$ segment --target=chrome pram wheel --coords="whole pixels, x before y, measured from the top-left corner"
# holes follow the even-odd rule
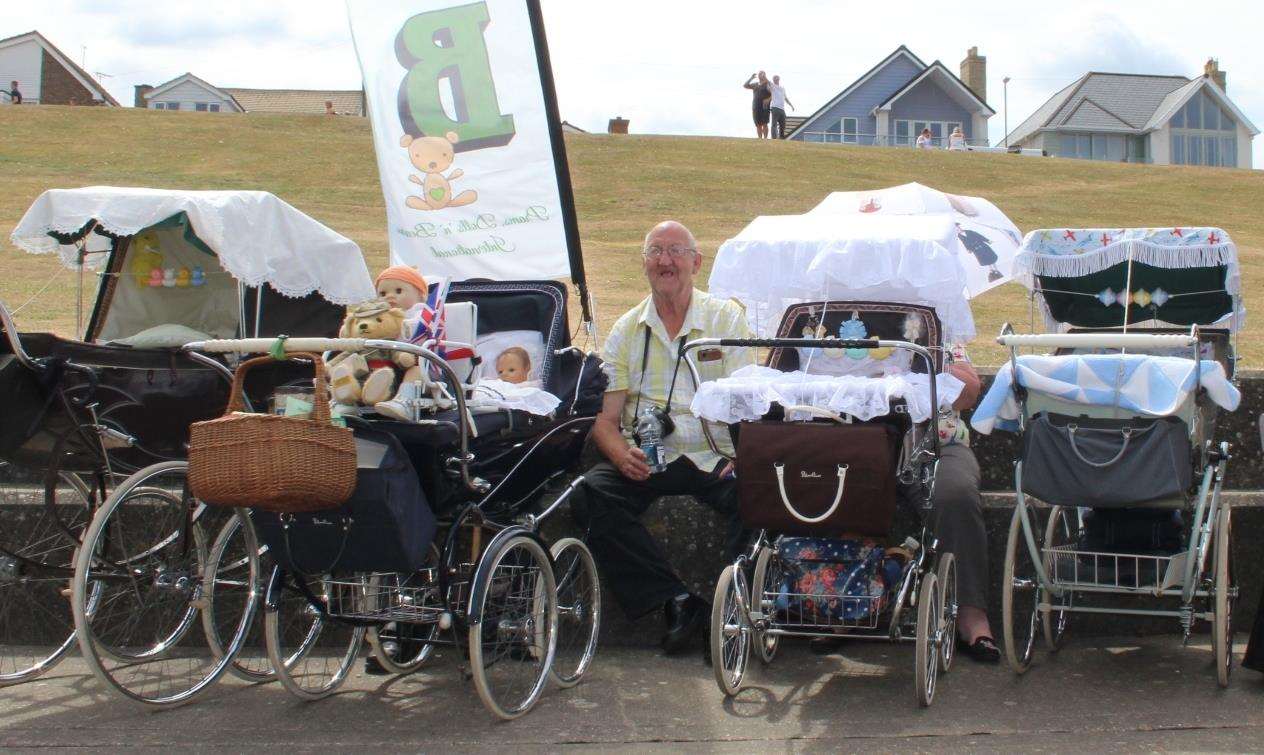
[[[1015,673],[1022,674],[1029,668],[1033,654],[1038,622],[1038,607],[1041,595],[1036,570],[1023,529],[1021,510],[1016,507],[1008,534],[1002,584],[1003,636],[1007,660]],[[1039,531],[1032,533],[1039,547]],[[1028,513],[1034,515],[1034,511],[1029,508]]]
[[[1228,687],[1233,661],[1233,641],[1232,614],[1236,588],[1233,582],[1231,550],[1231,510],[1226,502],[1221,501],[1216,523],[1213,584],[1214,588],[1213,644],[1218,684],[1222,687]]]
[[[262,577],[270,572],[262,567],[263,553],[248,515],[243,513],[232,517],[224,525],[211,548],[206,568],[204,587],[206,605],[202,613],[203,628],[212,653],[223,654],[236,633],[242,630],[242,611],[248,607],[252,614],[239,650],[232,659],[228,672],[247,682],[267,682],[275,678],[267,653],[258,607],[262,592]]]
[[[556,586],[548,555],[534,537],[515,533],[484,554],[471,589],[470,616],[477,618],[468,629],[469,656],[472,675],[480,698],[489,711],[503,719],[517,718],[528,711],[539,698],[554,659],[558,622]]]
[[[942,640],[939,647],[940,671],[945,672],[950,671],[955,655],[955,644],[958,609],[957,584],[957,573],[954,555],[950,553],[943,553],[940,557],[936,571],[939,589],[940,605],[939,612],[940,616]]]
[[[773,602],[768,596],[775,595],[781,590],[785,572],[784,566],[771,547],[765,547],[760,550],[756,563],[752,583],[751,608],[759,610],[766,618],[770,618],[775,609]],[[776,655],[779,645],[779,636],[771,635],[757,629],[754,633],[754,644],[761,661],[766,664],[771,662]]]
[[[940,643],[945,641],[942,635],[941,613],[944,608],[935,573],[928,572],[923,576],[918,598],[918,619],[915,646],[915,674],[916,696],[920,707],[929,707],[933,701],[941,658]]]
[[[369,578],[366,593],[366,613],[400,617],[400,619],[366,629],[371,651],[382,667],[392,674],[409,674],[418,670],[432,657],[435,647],[432,642],[441,632],[438,616],[445,610],[438,579],[439,549],[432,544],[427,562],[423,568],[411,574],[376,574]],[[416,617],[416,621],[403,621],[404,616]]]
[[[95,498],[91,485],[78,475],[64,472],[45,476],[44,481],[0,461],[0,474],[8,481],[0,481],[0,687],[33,679],[55,666],[75,642],[73,613],[68,599],[77,543],[91,516]]]
[[[357,579],[334,580],[327,575],[299,575],[277,570],[273,575],[265,602],[264,627],[265,641],[270,665],[285,688],[292,694],[304,700],[317,700],[332,694],[344,683],[363,643],[366,628],[341,622],[327,615],[322,615],[322,611],[355,610],[363,600],[364,581]]]
[[[550,550],[554,563],[558,610],[557,646],[551,671],[554,681],[563,687],[571,687],[578,683],[590,665],[597,648],[601,614],[601,595],[599,577],[593,557],[584,543],[574,538],[565,538],[553,544]]]
[[[208,555],[201,517],[203,506],[188,494],[186,462],[163,462],[136,472],[116,488],[92,520],[77,558],[71,594],[78,642],[87,665],[100,680],[130,700],[149,706],[164,707],[186,703],[222,675],[240,644],[245,627],[220,654],[212,653],[196,630],[198,610],[205,605],[203,574]],[[252,614],[251,595],[243,592],[237,612],[244,624]]]
[[[722,572],[717,583],[712,606],[710,651],[716,680],[722,692],[727,696],[733,696],[740,691],[748,667],[751,650],[752,629],[746,620],[743,609],[746,603],[736,565],[729,565]]]
[[[1074,511],[1065,507],[1055,506],[1052,510],[1045,531],[1044,543],[1045,553],[1042,560],[1046,575],[1055,574],[1055,556],[1053,552],[1055,548],[1073,546],[1078,533],[1078,525],[1073,519]],[[1041,613],[1042,634],[1046,648],[1052,653],[1060,649],[1071,613],[1066,610],[1052,610]],[[1073,594],[1068,591],[1061,600],[1068,602],[1072,600]]]

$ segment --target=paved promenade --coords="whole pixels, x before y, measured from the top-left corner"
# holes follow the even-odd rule
[[[459,671],[459,654],[444,652],[422,673],[406,678],[367,677],[357,672],[337,696],[314,703],[298,703],[276,684],[253,686],[227,679],[189,707],[163,712],[143,712],[108,696],[73,658],[44,680],[0,691],[0,748],[24,750],[91,748],[95,751],[192,747],[206,750],[349,751],[354,749],[447,751],[576,749],[679,751],[1098,751],[1264,751],[1264,675],[1236,668],[1231,689],[1221,691],[1215,684],[1208,638],[1196,636],[1188,647],[1169,637],[1075,639],[1055,657],[1039,651],[1032,671],[1018,679],[1005,667],[982,667],[963,659],[942,679],[933,708],[922,711],[913,702],[913,647],[857,643],[838,656],[816,657],[802,645],[788,645],[770,668],[753,667],[750,687],[734,700],[724,701],[700,655],[669,659],[647,648],[602,648],[588,678],[572,690],[549,689],[532,713],[514,722],[493,721]]]

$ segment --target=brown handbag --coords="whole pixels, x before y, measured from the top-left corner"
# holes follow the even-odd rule
[[[789,534],[887,536],[896,507],[896,468],[899,433],[894,427],[883,423],[860,424],[808,423],[762,421],[741,424],[738,435],[735,467],[741,519],[745,526]]]
[[[292,513],[324,510],[336,507],[348,500],[355,489],[357,460],[352,430],[330,424],[327,382],[322,358],[312,353],[295,353],[288,356],[310,359],[315,371],[312,419],[245,413],[241,397],[244,377],[253,366],[275,362],[270,356],[245,360],[236,370],[225,416],[191,425],[188,460],[190,489],[194,496],[209,504],[233,507],[252,507],[271,511]]]

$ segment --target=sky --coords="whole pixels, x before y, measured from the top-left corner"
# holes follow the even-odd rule
[[[612,116],[628,118],[633,133],[753,136],[745,79],[758,68],[780,75],[798,115],[810,114],[903,43],[926,63],[939,59],[955,74],[969,46],[987,58],[987,101],[997,112],[988,126],[994,144],[1059,89],[1089,71],[1195,76],[1209,57],[1218,58],[1231,98],[1256,126],[1264,128],[1264,68],[1258,48],[1264,3],[1241,0],[1083,2],[1076,0],[1031,4],[977,0],[967,3],[895,3],[809,0],[703,2],[684,0],[541,0],[562,117],[583,129],[602,132]],[[36,29],[99,78],[116,99],[130,105],[135,84],[159,84],[188,71],[216,85],[228,87],[351,89],[361,86],[343,0],[168,0],[5,0],[0,20],[0,38]],[[1264,168],[1264,135],[1253,143],[1253,165]]]

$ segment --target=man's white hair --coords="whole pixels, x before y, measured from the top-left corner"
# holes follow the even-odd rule
[[[662,232],[670,229],[683,231],[688,240],[688,244],[691,249],[697,249],[697,243],[695,238],[690,230],[680,222],[673,220],[666,220],[657,224],[646,234],[643,245],[643,250],[648,248],[650,244],[651,238]]]

